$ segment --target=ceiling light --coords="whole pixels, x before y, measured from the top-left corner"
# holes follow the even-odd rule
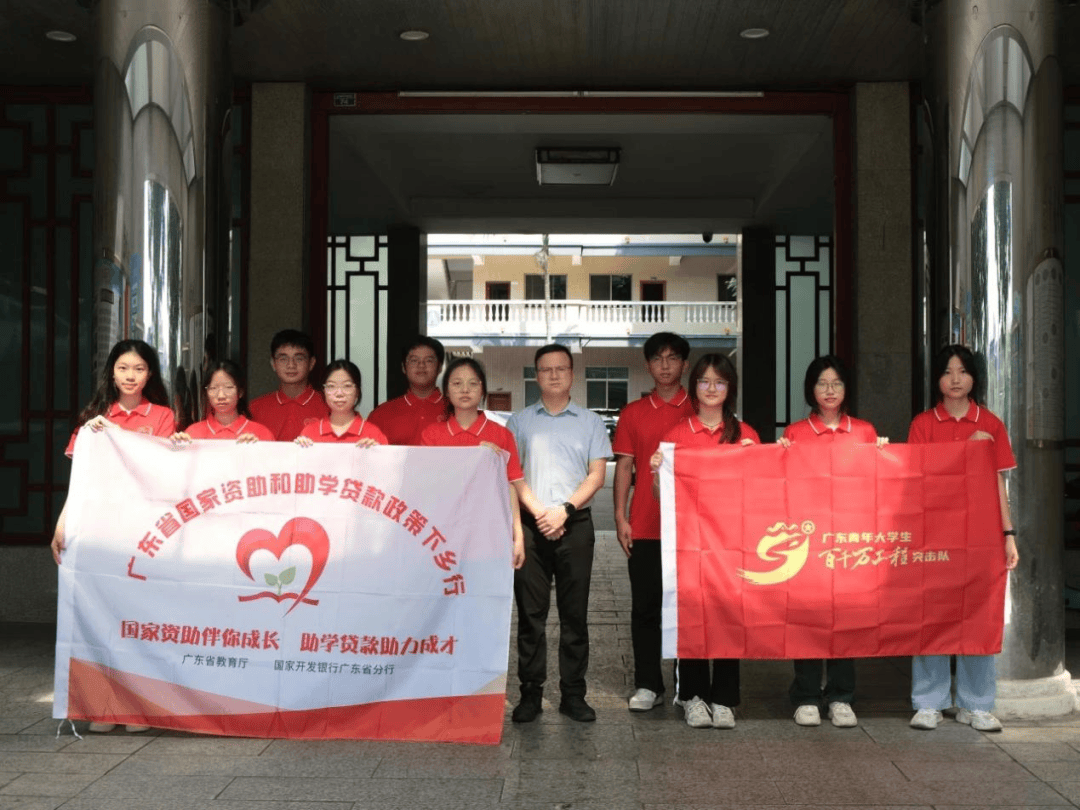
[[[402,31],[399,35],[400,39],[405,41],[416,42],[425,40],[429,38],[429,32],[417,29]]]
[[[753,27],[742,30],[739,34],[741,38],[754,40],[757,39],[762,39],[769,36],[770,32],[768,29],[760,27]]]
[[[73,42],[77,39],[75,35],[69,32],[61,30],[50,30],[45,35],[47,39],[58,42],[68,43]]]
[[[620,149],[612,147],[599,147],[595,148],[536,148],[536,173],[538,185],[612,185],[617,171],[620,157]]]

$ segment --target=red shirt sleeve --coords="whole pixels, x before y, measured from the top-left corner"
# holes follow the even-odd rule
[[[744,422],[740,422],[740,442],[744,439],[749,438],[756,444],[760,444],[761,442],[759,435],[754,428]]]
[[[276,441],[275,437],[269,428],[255,421],[250,420],[243,431],[246,434],[253,434],[261,441]]]
[[[361,430],[361,438],[370,438],[375,440],[379,445],[387,445],[388,441],[386,436],[382,430],[368,420],[366,420]]]
[[[928,418],[933,418],[931,411],[926,411],[917,415],[912,421],[909,431],[907,443],[927,443],[931,441]]]

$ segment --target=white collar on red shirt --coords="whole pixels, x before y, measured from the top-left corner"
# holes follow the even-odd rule
[[[130,411],[123,408],[118,401],[114,402],[110,408],[107,416],[111,419],[114,416],[134,414],[138,414],[144,417],[148,416],[153,406],[149,400],[143,397],[138,405]]]
[[[946,409],[943,402],[939,402],[934,408],[933,411],[939,422],[951,420],[956,421],[965,420],[977,423],[981,414],[981,409],[974,400],[972,400],[966,413],[961,417],[953,417]]]
[[[430,395],[424,398],[419,398],[414,396],[410,399],[411,391],[406,392],[403,397],[406,403],[411,406],[420,402],[424,402],[434,404],[442,400],[443,396],[441,391],[437,388]]]
[[[239,435],[247,425],[249,420],[242,415],[238,414],[237,419],[227,426],[223,425],[212,415],[208,415],[206,419],[207,426],[211,433],[215,435],[220,431],[232,432]]]
[[[697,414],[694,414],[688,417],[689,424],[692,432],[697,433],[703,431],[714,435],[719,432],[722,432],[724,428],[724,423],[722,422],[714,429],[710,429],[703,424]]]
[[[307,405],[316,393],[313,387],[309,386],[295,398],[291,398],[284,396],[280,389],[275,393],[277,404],[282,405],[291,402],[301,405]]]
[[[471,433],[474,435],[479,436],[489,420],[482,411],[478,413],[478,418],[467,428],[462,428],[457,421],[455,416],[451,416],[447,419],[446,424],[450,435],[453,436],[463,432]]]
[[[341,434],[335,434],[328,417],[321,419],[319,423],[319,435],[333,434],[338,437],[353,434],[358,436],[361,434],[365,420],[362,416],[356,415],[345,431]]]
[[[827,432],[837,433],[842,432],[850,433],[852,428],[852,424],[850,415],[842,415],[839,423],[836,428],[831,428],[825,425],[819,414],[812,412],[809,416],[807,420],[817,436]]]
[[[666,402],[660,398],[655,388],[650,393],[648,398],[655,410],[665,405],[669,405],[675,407],[681,407],[686,401],[688,397],[687,391],[680,386],[679,390],[675,394],[672,399]]]

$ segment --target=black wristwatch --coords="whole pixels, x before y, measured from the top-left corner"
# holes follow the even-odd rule
[[[570,502],[566,500],[562,505],[567,515],[567,520],[573,517],[577,510],[577,507]]]

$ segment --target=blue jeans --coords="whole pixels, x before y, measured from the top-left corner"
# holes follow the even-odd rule
[[[996,667],[995,656],[956,655],[956,693],[955,706],[970,710],[992,711],[996,694]],[[929,656],[912,656],[912,704],[915,710],[928,709],[942,710],[954,705],[951,693],[952,679],[950,669],[950,656],[945,655]]]

